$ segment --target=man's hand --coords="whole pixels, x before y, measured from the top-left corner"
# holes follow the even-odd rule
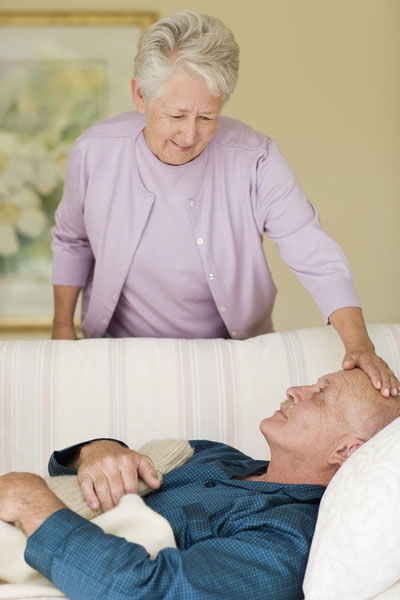
[[[113,441],[101,440],[86,445],[81,448],[77,464],[78,478],[84,499],[93,511],[101,507],[103,513],[117,505],[122,497],[128,493],[138,493],[138,476],[150,487],[156,489],[160,486],[155,470],[147,459],[135,451],[128,449]]]
[[[400,382],[385,361],[376,354],[373,347],[359,347],[347,351],[343,360],[342,367],[347,370],[357,367],[361,368],[370,378],[373,385],[376,389],[380,390],[384,397],[389,397],[391,394],[394,398],[400,394]]]
[[[40,476],[29,473],[20,473],[12,472],[0,477],[0,519],[7,522],[13,523],[17,523],[27,536],[31,535],[50,515],[60,509],[65,508],[65,506],[49,489],[46,483]]]

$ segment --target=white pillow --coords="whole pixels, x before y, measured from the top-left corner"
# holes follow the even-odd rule
[[[400,579],[400,418],[398,418],[361,447],[340,469],[330,483],[322,500],[304,582],[305,600],[369,600],[376,597],[385,598],[400,598],[399,587],[395,585]]]

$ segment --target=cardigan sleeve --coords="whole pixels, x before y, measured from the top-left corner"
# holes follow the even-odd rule
[[[65,179],[63,195],[55,214],[55,225],[52,230],[53,240],[52,244],[53,258],[53,284],[58,285],[67,285],[84,287],[87,281],[93,261],[93,254],[86,230],[84,217],[85,183],[83,150],[77,141],[69,158]]]
[[[254,199],[256,218],[259,230],[264,232],[277,246],[279,253],[317,304],[326,322],[333,311],[344,306],[360,306],[360,302],[354,287],[351,269],[344,253],[339,246],[327,233],[320,223],[316,209],[307,199],[292,168],[280,152],[276,143],[268,139],[266,152],[258,161],[255,174],[256,181]]]

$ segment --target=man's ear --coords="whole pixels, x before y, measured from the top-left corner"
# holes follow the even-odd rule
[[[133,100],[137,109],[141,114],[145,114],[145,102],[144,97],[142,91],[137,82],[136,78],[132,78],[131,83],[131,91]]]
[[[346,460],[358,449],[365,443],[363,440],[355,436],[351,436],[340,441],[335,447],[328,459],[329,464],[336,465],[339,467],[343,465]]]

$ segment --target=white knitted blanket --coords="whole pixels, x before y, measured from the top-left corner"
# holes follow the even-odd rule
[[[91,520],[106,532],[122,537],[131,542],[137,543],[145,547],[153,560],[160,550],[167,547],[176,547],[173,531],[166,519],[148,507],[138,495],[129,494],[123,497],[118,506],[103,514],[91,510],[84,501],[76,476],[63,476],[45,479],[51,490],[70,508],[82,516]],[[25,562],[24,557],[26,539],[21,529],[0,520],[0,599],[13,599],[47,597],[64,597],[63,593],[57,589],[54,585]],[[185,463],[192,456],[193,450],[185,440],[158,440],[144,445],[139,451],[152,462],[161,481],[163,474]],[[139,494],[144,495],[151,490],[140,480],[139,485]]]

